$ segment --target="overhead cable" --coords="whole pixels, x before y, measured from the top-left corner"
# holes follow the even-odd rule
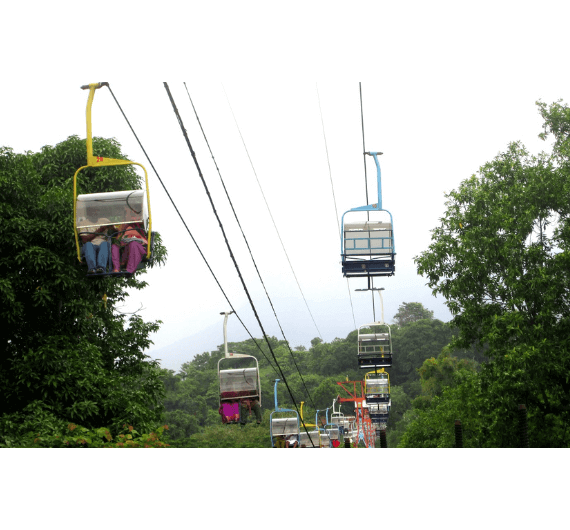
[[[324,141],[330,180],[335,211],[337,224],[339,235],[339,239],[342,239],[342,235],[341,230],[339,219],[339,213],[336,201],[332,177],[332,173],[330,164],[328,148],[325,131],[322,109],[321,108],[320,95],[318,89],[318,83],[316,87],[321,121]],[[347,288],[349,296],[354,324],[354,328],[357,329],[354,312],[353,304],[351,295],[350,290],[349,282],[349,278],[347,276]]]
[[[213,277],[229,305],[242,325],[266,359],[274,371],[278,373],[257,342],[247,328],[234,308],[217,278],[188,227],[186,223],[163,182],[139,139],[109,85],[107,85],[112,96],[129,126],[153,170],[177,213],[200,254]]]
[[[302,297],[320,338],[324,341],[321,333],[316,323],[305,297],[290,260],[278,230],[264,193],[260,183],[254,166],[250,156],[242,134],[225,89],[222,85],[229,106],[241,139],[252,168],[254,174],[273,224],[288,262]]]
[[[170,91],[167,83],[164,81],[164,85],[176,116],[189,149],[199,175],[204,187],[215,216],[219,225],[230,256],[233,262],[251,307],[273,358],[286,386],[297,412],[299,412],[296,401],[278,362],[274,353],[267,335],[264,329],[252,299],[246,285],[234,255],[226,235],[223,225],[215,207],[214,203],[203,175],[182,120]],[[306,432],[308,432],[303,422]]]
[[[193,102],[187,88],[186,83],[184,83],[188,96],[198,123],[202,132],[204,139],[209,150],[227,198],[235,218],[243,237],[256,271],[257,273],[273,312],[289,351],[306,392],[314,408],[316,407],[309,391],[306,386],[304,379],[300,371],[290,346],[289,342],[286,337],[264,282],[261,275],[249,244],[238,217],[232,202],[213,153],[200,120]]]

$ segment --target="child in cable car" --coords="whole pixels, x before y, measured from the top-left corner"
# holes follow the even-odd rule
[[[147,253],[145,248],[148,244],[145,233],[143,224],[139,221],[133,221],[120,225],[115,225],[118,235],[117,240],[119,244],[113,244],[111,249],[113,265],[113,272],[120,272],[121,268],[126,266],[126,272],[131,274],[135,272],[142,259]],[[135,219],[135,213],[128,207],[126,213],[127,218]],[[120,249],[122,249],[122,256],[120,256]]]
[[[83,243],[83,250],[88,269],[88,274],[101,273],[106,271],[109,252],[109,244],[106,237],[108,226],[110,222],[107,218],[99,217],[99,209],[97,205],[90,205],[87,211],[87,219],[94,225],[108,225],[106,226],[92,226],[82,227],[80,235]]]

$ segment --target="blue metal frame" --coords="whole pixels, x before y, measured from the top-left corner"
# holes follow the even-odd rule
[[[342,269],[344,277],[363,276],[392,276],[395,272],[395,255],[396,255],[392,215],[389,211],[382,208],[381,171],[378,156],[383,153],[377,152],[369,152],[368,155],[373,156],[377,169],[378,201],[376,204],[368,205],[354,208],[345,212],[342,217],[341,222],[341,247]],[[391,260],[383,259],[359,259],[358,255],[352,256],[350,261],[345,254],[344,233],[344,218],[347,213],[358,211],[383,211],[388,213],[390,217],[391,231],[392,235],[388,238],[378,238],[381,239],[391,239],[391,245],[392,253],[384,256],[391,256]],[[364,240],[368,240],[368,247],[370,250],[370,238],[355,238],[354,241]],[[381,247],[384,248],[384,240]]]
[[[298,412],[292,409],[284,409],[278,407],[277,388],[278,383],[281,379],[275,379],[274,392],[275,409],[270,415],[270,422],[269,420],[270,428],[270,435],[272,447],[275,447],[273,434],[272,423],[272,418],[275,413],[287,412],[291,412],[295,414],[297,421],[297,428],[300,434],[300,427],[299,416]],[[299,441],[299,436],[297,436],[297,440]]]
[[[326,408],[326,423],[324,427],[325,431],[329,433],[329,439],[330,443],[329,444],[331,448],[334,447],[332,441],[333,443],[333,439],[330,437],[331,431],[330,433],[331,430],[336,428],[338,431],[338,439],[339,443],[341,440],[341,436],[340,427],[337,425],[333,424],[329,418],[329,412],[328,412],[330,408]]]
[[[316,428],[319,432],[319,447],[321,446],[321,439],[320,432],[324,432],[328,435],[329,439],[329,448],[332,448],[332,440],[331,440],[329,431],[327,429],[327,425],[329,424],[328,417],[328,412],[329,408],[328,408],[326,409],[325,410],[325,420],[326,422],[324,427],[319,427],[318,417],[318,413],[323,409],[317,409],[315,422]]]

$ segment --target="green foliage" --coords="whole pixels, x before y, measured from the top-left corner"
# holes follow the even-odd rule
[[[518,404],[525,404],[528,412],[530,446],[553,447],[567,446],[569,442],[566,426],[570,421],[569,341],[570,323],[570,142],[570,110],[560,102],[548,106],[542,102],[538,105],[546,126],[542,138],[554,138],[552,153],[531,156],[520,143],[511,143],[505,152],[480,168],[479,174],[462,182],[459,188],[447,194],[446,211],[439,226],[432,231],[432,242],[428,250],[415,258],[419,273],[426,276],[434,294],[443,294],[454,317],[452,323],[459,332],[453,343],[456,347],[483,349],[491,361],[484,364],[480,373],[435,397],[429,410],[419,415],[417,422],[439,423],[445,410],[473,416],[466,407],[457,402],[458,396],[470,389],[469,402],[479,404],[479,423],[475,424],[478,443],[483,446],[517,447],[516,414]],[[413,443],[422,444],[445,443],[439,434],[429,433],[426,427]],[[411,436],[407,433],[403,441],[410,444]]]
[[[92,429],[105,425],[117,431],[126,423],[137,426],[140,431],[150,432],[160,421],[164,388],[157,371],[157,363],[142,352],[150,346],[150,334],[157,330],[160,322],[145,322],[137,315],[128,316],[116,312],[115,307],[126,299],[128,287],[142,289],[146,284],[139,273],[130,278],[86,279],[86,269],[77,260],[73,227],[73,175],[77,168],[85,164],[86,152],[85,141],[74,136],[54,147],[46,146],[38,153],[15,154],[10,148],[0,148],[0,247],[0,314],[3,324],[0,328],[0,393],[3,399],[3,411],[8,415],[20,414],[32,422],[40,404],[56,418]],[[132,166],[87,169],[79,174],[79,193],[87,193],[140,188],[140,180]],[[117,141],[95,138],[94,151],[100,156],[124,159]],[[166,251],[158,238],[156,264],[164,262]]]
[[[252,423],[248,423],[243,427],[238,424],[229,424],[221,425],[219,422],[215,425],[205,427],[202,431],[187,438],[179,439],[175,441],[169,441],[169,444],[176,447],[203,448],[258,448],[271,447],[271,443],[269,435],[269,411],[265,411],[264,418],[261,424]]]
[[[72,448],[76,447],[109,448],[140,448],[145,447],[149,448],[168,447],[170,446],[160,439],[164,432],[169,429],[167,425],[162,426],[150,433],[138,433],[132,425],[123,424],[114,437],[110,430],[105,427],[89,429],[73,423],[67,423],[55,415],[50,409],[40,402],[34,402],[27,407],[26,414],[3,415],[0,420],[0,447],[8,448]]]
[[[407,426],[407,423],[404,419],[406,413],[411,407],[411,398],[404,390],[402,386],[391,385],[390,397],[391,401],[391,405],[388,425],[387,428],[387,435],[388,447],[396,447],[398,444],[401,437]]]
[[[463,380],[460,384],[443,388],[442,394],[419,403],[414,402],[414,407],[407,412],[404,419],[406,427],[398,447],[450,448],[455,446],[454,424],[456,419],[461,419],[463,431],[463,448],[492,446],[487,444],[489,439],[485,421],[481,414],[484,396],[481,392],[478,381],[478,375],[473,372],[463,373]]]
[[[465,370],[476,371],[476,366],[474,362],[467,360],[460,360],[456,357],[451,356],[448,346],[442,351],[437,358],[426,359],[419,370],[422,393],[422,397],[426,397],[429,399],[441,394],[444,387],[453,385],[455,381],[458,370]]]
[[[217,363],[223,356],[223,345],[215,351],[202,353],[183,365],[179,375],[166,369],[160,372],[167,391],[165,402],[165,420],[169,425],[169,443],[181,447],[269,447],[269,415],[274,407],[274,378],[279,377],[260,350],[269,357],[263,342],[250,340],[229,344],[230,351],[255,355],[259,360],[262,390],[263,424],[258,427],[249,423],[243,429],[238,425],[220,425],[217,371]],[[319,338],[312,339],[310,349],[294,348],[294,363],[285,342],[270,338],[271,344],[279,363],[285,374],[297,407],[304,401],[303,418],[307,424],[314,424],[316,410],[320,409],[319,422],[325,418],[325,410],[331,407],[335,397],[349,397],[337,383],[348,380],[361,381],[365,373],[357,368],[357,331],[353,331],[344,339],[337,338],[327,344]],[[410,320],[402,326],[393,328],[394,343],[398,344],[390,374],[400,366],[397,376],[399,383],[392,386],[392,404],[388,434],[391,446],[396,446],[409,422],[412,399],[422,393],[418,370],[426,359],[439,354],[452,338],[451,328],[438,319]],[[285,386],[282,382],[278,387],[278,403],[280,407],[294,409],[295,405]],[[407,304],[415,309],[418,315],[432,314],[420,304]],[[349,403],[339,408],[346,414],[353,414],[353,405]],[[303,374],[302,379],[295,368],[295,362]]]
[[[396,314],[393,319],[398,326],[403,326],[410,323],[425,319],[429,320],[433,319],[433,312],[423,307],[423,304],[414,302],[412,303],[407,303],[403,302],[400,306]]]
[[[425,359],[438,355],[444,347],[449,344],[453,336],[451,327],[437,319],[420,319],[422,320],[411,321],[405,325],[397,328],[392,332],[392,337],[394,356],[393,366],[389,371],[392,384],[399,384],[404,385],[406,392],[415,396],[414,388],[410,385],[417,380],[417,371],[421,366]]]

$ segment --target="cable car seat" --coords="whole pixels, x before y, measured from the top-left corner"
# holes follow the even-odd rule
[[[132,274],[122,270],[119,272],[113,272],[113,266],[111,249],[113,240],[118,234],[118,232],[106,237],[107,241],[101,244],[108,244],[108,257],[106,269],[102,272],[96,272],[86,274],[90,277],[114,276],[116,277],[125,276],[129,276]],[[150,257],[145,253],[137,267],[137,271],[146,269],[147,265],[151,265],[154,258],[154,254],[155,232],[152,230],[150,238]],[[82,244],[80,249],[81,263],[86,264],[84,244]],[[79,233],[80,237],[83,233]]]

